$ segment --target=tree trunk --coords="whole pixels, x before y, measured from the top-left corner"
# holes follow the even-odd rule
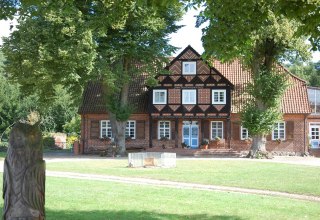
[[[114,141],[118,149],[119,149],[118,152],[119,155],[124,156],[126,152],[125,141],[125,137],[126,121],[117,121],[115,116],[113,113],[109,113],[110,115],[110,119],[112,131]]]
[[[116,116],[117,112],[111,113],[113,112],[109,112],[112,130],[114,141],[119,150],[118,152],[121,156],[125,156],[126,151],[125,140],[125,132],[127,120],[121,121],[122,120],[117,120]],[[125,81],[121,84],[121,89],[119,99],[119,103],[121,108],[124,108],[128,106],[129,85],[129,82]],[[127,76],[129,72],[129,63],[128,59],[124,58],[123,61],[123,74]]]
[[[266,139],[265,135],[254,135],[252,138],[252,143],[250,151],[248,157],[255,158],[257,157],[257,153],[262,152],[266,152],[266,146],[265,148],[266,143]]]

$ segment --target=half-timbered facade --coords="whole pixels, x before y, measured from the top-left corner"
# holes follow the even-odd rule
[[[251,75],[238,60],[228,63],[222,63],[215,59],[209,64],[202,60],[200,55],[189,45],[166,66],[168,74],[158,75],[158,87],[147,88],[144,83],[145,76],[140,76],[135,79],[129,89],[129,102],[135,107],[136,111],[127,122],[126,135],[128,139],[126,143],[127,148],[179,149],[186,146],[190,149],[199,149],[203,141],[209,141],[209,148],[241,150],[248,150],[250,146],[250,135],[246,128],[242,127],[239,114],[249,95],[245,92],[246,84],[251,81]],[[283,120],[276,123],[273,132],[267,138],[267,149],[271,151],[305,152],[308,146],[307,133],[307,118],[310,113],[306,84],[304,81],[291,74],[285,69],[280,67],[283,74],[287,74],[290,82],[290,86],[283,98],[281,105],[281,109],[283,113]],[[102,86],[100,82],[95,81],[89,83],[84,92],[82,104],[78,110],[82,117],[81,132],[81,144],[84,148],[84,152],[88,153],[106,148],[107,144],[105,137],[112,138],[112,133],[105,102]]]

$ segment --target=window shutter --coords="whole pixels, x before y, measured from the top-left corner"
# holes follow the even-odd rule
[[[171,140],[175,140],[175,121],[171,121],[170,127],[171,131]]]
[[[240,134],[241,130],[240,132],[241,127],[239,123],[240,122],[232,122],[232,136],[233,140],[240,140]]]
[[[152,139],[158,139],[158,121],[152,121]]]
[[[100,128],[99,121],[97,120],[92,120],[90,126],[90,138],[93,139],[98,139],[100,136]]]
[[[136,133],[137,139],[145,139],[145,121],[143,120],[138,120],[140,121],[136,121]]]
[[[285,126],[287,127],[285,127],[286,131],[286,139],[289,140],[295,139],[294,138],[294,121],[287,121]]]
[[[210,138],[210,122],[208,120],[204,120],[206,121],[203,121],[203,129],[202,133],[203,131],[203,136],[204,138],[209,140]]]

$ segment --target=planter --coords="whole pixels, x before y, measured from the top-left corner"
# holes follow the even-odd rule
[[[208,150],[208,144],[206,145],[202,145],[201,148],[206,150],[207,148]]]

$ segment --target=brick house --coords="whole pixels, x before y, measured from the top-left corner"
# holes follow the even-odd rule
[[[144,83],[145,76],[140,76],[135,78],[129,89],[130,93],[129,100],[136,110],[127,122],[126,135],[132,137],[125,143],[128,148],[143,148],[155,150],[164,148],[181,149],[183,143],[196,151],[204,139],[209,139],[209,148],[218,149],[231,149],[237,151],[248,150],[251,144],[248,138],[249,136],[247,129],[241,126],[239,113],[249,97],[245,92],[246,84],[251,81],[251,74],[244,69],[242,64],[236,60],[225,64],[214,59],[210,65],[201,59],[200,55],[189,45],[165,67],[170,74],[158,76],[159,86],[152,88],[147,88]],[[290,85],[281,102],[281,110],[283,114],[283,120],[275,124],[275,128],[267,138],[267,151],[303,152],[307,151],[309,143],[308,138],[308,117],[311,112],[308,97],[306,82],[288,72],[285,68],[279,67],[281,71],[289,77]],[[81,117],[81,143],[85,153],[106,149],[106,142],[103,137],[112,137],[111,127],[105,105],[102,83],[93,80],[87,86],[83,95],[83,100],[79,110]]]

